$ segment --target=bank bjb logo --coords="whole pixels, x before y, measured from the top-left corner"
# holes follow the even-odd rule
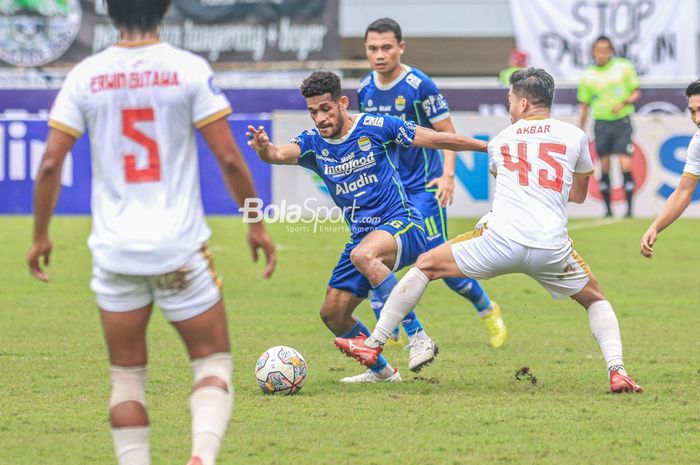
[[[371,142],[369,138],[365,136],[362,136],[358,141],[359,148],[363,151],[369,151],[371,148]]]
[[[71,45],[76,37],[80,27],[82,15],[82,10],[79,0],[0,0],[0,59],[14,65],[23,66],[40,66],[53,61],[62,56]]]

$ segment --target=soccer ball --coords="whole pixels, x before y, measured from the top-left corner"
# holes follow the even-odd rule
[[[308,371],[306,362],[300,353],[292,348],[284,346],[275,346],[264,352],[257,361],[255,369],[255,375],[259,385],[263,392],[270,394],[292,395],[299,391],[303,385],[306,379]]]

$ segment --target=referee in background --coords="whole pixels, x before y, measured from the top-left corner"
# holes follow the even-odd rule
[[[628,60],[613,56],[614,50],[610,38],[601,35],[593,42],[592,53],[595,63],[584,69],[576,96],[581,104],[580,126],[584,131],[590,106],[594,123],[594,133],[596,150],[601,164],[601,176],[598,184],[606,205],[606,217],[613,216],[611,208],[611,190],[609,174],[611,156],[617,156],[624,179],[624,189],[626,194],[628,207],[626,217],[632,217],[632,202],[635,185],[631,175],[633,146],[630,116],[635,110],[634,104],[640,97],[638,76],[633,66]]]

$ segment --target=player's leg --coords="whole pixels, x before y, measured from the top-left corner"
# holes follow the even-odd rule
[[[611,187],[609,174],[610,168],[610,154],[612,153],[611,146],[614,135],[611,131],[609,122],[597,120],[594,125],[595,145],[597,154],[600,161],[601,172],[601,176],[599,180],[599,188],[606,207],[606,217],[612,217],[611,202]]]
[[[609,301],[607,301],[596,279],[585,262],[570,244],[560,250],[530,249],[531,256],[527,263],[532,267],[527,273],[539,281],[556,299],[569,296],[580,304],[587,310],[590,327],[596,341],[601,349],[608,371],[613,392],[632,391],[641,392],[641,388],[628,377],[624,369],[620,331],[615,313]]]
[[[189,404],[192,418],[192,444],[190,465],[214,465],[232,414],[233,399],[232,362],[227,320],[220,290],[221,282],[213,268],[209,251],[204,246],[200,252],[195,254],[185,266],[177,271],[151,279],[157,303],[183,340],[189,356],[193,373],[193,386]]]
[[[409,198],[423,216],[426,233],[426,252],[448,241],[446,209],[441,207],[433,191],[418,192],[409,194]],[[457,294],[471,302],[478,313],[483,316],[489,313],[492,309],[492,303],[489,297],[477,281],[470,278],[444,278],[445,284]]]
[[[146,465],[150,463],[149,442],[149,421],[146,408],[145,391],[147,376],[147,355],[146,330],[152,307],[152,297],[144,277],[120,275],[108,272],[94,264],[92,279],[90,285],[95,294],[101,317],[103,330],[110,361],[111,393],[109,404],[109,418],[114,446],[119,465]]]
[[[362,341],[353,340],[351,344],[336,339],[336,345],[345,353],[363,363],[371,363],[381,351],[392,330],[409,310],[416,306],[429,282],[436,279],[471,276],[477,279],[486,279],[510,271],[513,261],[513,253],[507,240],[488,231],[481,230],[464,234],[421,255],[414,265],[398,283],[386,303],[380,319],[370,337]]]
[[[378,229],[370,233],[351,251],[350,258],[353,264],[368,280],[372,286],[373,296],[379,301],[384,303],[398,281],[394,273],[400,263],[403,250],[399,250],[400,238],[396,235],[406,228],[412,229],[417,227],[400,221],[395,226],[391,226],[387,229]],[[411,342],[417,337],[422,338],[427,337],[422,325],[415,313],[411,310],[402,321],[402,325]]]
[[[351,243],[347,245],[331,275],[324,302],[320,311],[320,316],[323,322],[336,337],[349,339],[369,336],[369,330],[360,320],[353,315],[354,310],[367,296],[371,287],[370,283],[351,262],[350,255],[356,244]],[[400,374],[382,357],[371,364],[369,372],[354,377],[344,378],[340,381],[347,382],[400,381]]]
[[[370,300],[370,304],[376,319],[379,320],[384,304],[384,300],[376,293],[372,292]],[[388,342],[390,344],[396,343],[397,345],[401,343],[400,329],[397,327],[392,334],[392,336]]]
[[[389,272],[386,277],[373,287],[374,294],[383,301],[387,299],[398,282],[393,272],[410,264],[414,263],[419,254],[425,250],[425,235],[423,229],[416,223],[401,218],[388,221],[366,236],[354,251],[352,257],[361,271],[371,260],[378,261]],[[418,372],[433,362],[438,350],[436,343],[428,336],[413,309],[400,321],[409,338],[409,351],[408,364],[411,371]]]
[[[233,399],[232,371],[233,367],[230,346],[227,321],[223,301],[219,300],[209,309],[195,317],[173,323],[185,344],[190,358],[194,379],[190,402],[190,407],[192,418],[192,465],[213,465],[216,461],[221,444],[232,415]]]
[[[430,281],[447,277],[457,277],[462,275],[453,257],[450,244],[446,243],[421,255],[420,255],[416,263],[397,284],[386,303],[384,309],[375,329],[372,334],[373,342],[382,345],[386,342],[396,324],[416,306]]]
[[[122,312],[113,312],[101,308],[102,324],[110,361],[110,372],[112,388],[109,405],[109,415],[112,435],[116,454],[120,465],[146,465],[150,463],[149,442],[149,421],[146,409],[145,397],[147,353],[146,342],[146,330],[152,307],[150,304],[132,311]]]
[[[369,336],[369,330],[353,313],[356,307],[363,301],[365,297],[358,297],[348,290],[339,289],[329,286],[326,293],[326,297],[320,312],[321,319],[328,328],[339,338],[350,339]],[[368,367],[368,371],[355,376],[342,378],[341,382],[347,383],[368,382],[393,382],[402,380],[398,371],[394,369],[383,356],[379,356],[374,364]],[[347,280],[344,285],[347,286]]]
[[[599,188],[605,204],[606,210],[605,217],[612,217],[613,213],[611,207],[611,191],[612,191],[609,172],[610,170],[610,162],[611,156],[609,155],[600,156],[601,176],[599,182]]]
[[[632,160],[631,156],[622,154],[618,157],[623,175],[623,183],[627,201],[627,211],[625,215],[627,218],[632,217],[633,206],[633,200],[635,185],[632,175]]]
[[[497,303],[491,301],[488,295],[477,280],[466,277],[461,278],[446,278],[442,281],[459,296],[470,301],[483,321],[489,335],[490,343],[494,348],[502,347],[507,338],[507,331],[502,317],[501,310]],[[430,250],[446,242],[448,237],[447,232],[446,209],[441,207],[433,192],[427,192],[409,194],[409,199],[420,211],[424,219],[427,241],[426,250]]]
[[[623,176],[623,187],[626,195],[627,203],[627,208],[626,217],[632,217],[632,207],[635,183],[632,177],[632,156],[634,149],[632,142],[632,127],[628,116],[616,122],[617,130],[613,149],[617,156]]]
[[[636,383],[627,373],[624,367],[622,345],[618,321],[616,315],[610,302],[605,297],[595,277],[591,273],[590,280],[583,289],[571,297],[584,307],[587,311],[591,331],[602,352],[607,368],[610,381],[610,388],[613,393],[628,392],[643,392],[643,388]]]

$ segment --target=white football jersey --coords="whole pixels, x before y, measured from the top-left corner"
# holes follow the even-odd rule
[[[184,265],[212,234],[205,221],[200,191],[195,130],[232,112],[227,99],[214,85],[212,69],[204,59],[165,43],[152,42],[133,47],[115,45],[82,61],[68,75],[50,112],[49,125],[76,137],[88,130],[91,142],[92,164],[92,189],[91,202],[93,222],[88,244],[98,265],[111,272],[138,275],[149,275],[170,272]]]
[[[505,129],[488,143],[488,148],[491,172],[496,174],[496,185],[494,199],[487,227],[525,246],[548,249],[559,249],[569,240],[566,228],[568,219],[567,205],[574,174],[592,175],[593,167],[587,137],[581,129],[563,121],[548,119],[522,119]]]
[[[687,150],[687,157],[683,172],[683,176],[696,180],[700,180],[700,131],[698,131],[691,140]]]

